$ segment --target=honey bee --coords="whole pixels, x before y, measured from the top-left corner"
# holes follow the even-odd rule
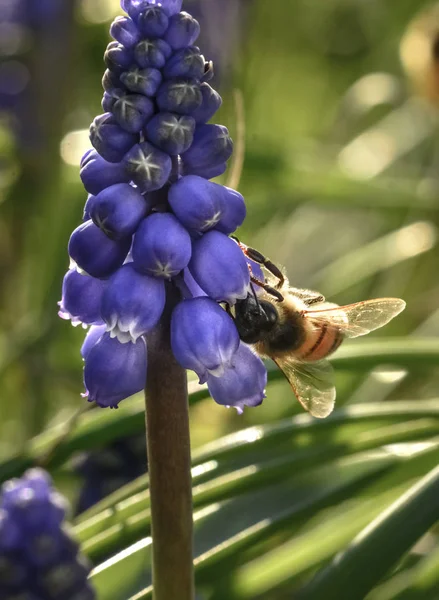
[[[245,343],[250,344],[260,357],[272,359],[287,378],[297,399],[310,414],[319,418],[327,417],[333,410],[336,396],[333,367],[326,358],[338,348],[344,339],[361,336],[385,325],[405,308],[405,301],[397,298],[379,298],[342,306],[327,302],[319,292],[291,287],[286,277],[278,267],[255,249],[247,247],[234,238],[248,258],[262,265],[268,273],[266,281],[259,280],[251,273],[251,291],[245,299],[236,301],[233,317],[241,339]]]

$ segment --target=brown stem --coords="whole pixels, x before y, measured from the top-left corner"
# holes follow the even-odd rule
[[[148,372],[145,398],[146,402],[146,423],[152,521],[152,543],[154,600],[194,600],[192,498],[187,384],[186,371],[179,366],[171,351],[169,330],[171,306],[168,306],[159,324],[148,336]]]

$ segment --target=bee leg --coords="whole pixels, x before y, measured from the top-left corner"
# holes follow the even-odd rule
[[[253,248],[247,246],[241,242],[239,240],[236,236],[230,236],[239,246],[244,254],[250,259],[259,264],[263,266],[273,275],[278,279],[278,283],[276,285],[277,289],[281,288],[285,281],[285,277],[279,268],[270,260],[257,250]]]
[[[324,302],[325,301],[325,297],[323,295],[319,295],[311,298],[307,298],[304,302],[308,305],[312,305],[318,303]]]
[[[284,296],[276,289],[271,286],[270,286],[264,282],[259,281],[258,279],[253,276],[250,277],[252,283],[254,283],[260,287],[262,287],[267,293],[271,295],[277,299],[277,301],[281,302],[284,300]]]

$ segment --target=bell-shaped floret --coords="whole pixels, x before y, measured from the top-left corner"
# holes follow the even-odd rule
[[[190,46],[175,52],[168,60],[163,69],[163,75],[165,78],[180,77],[192,78],[200,80],[204,73],[205,63],[205,59],[200,53],[200,49],[195,46]]]
[[[106,332],[91,349],[86,356],[84,370],[84,383],[88,400],[97,404],[102,407],[117,407],[120,401],[142,390],[145,386],[147,365],[146,344],[144,338],[140,338],[135,342],[121,343]]]
[[[196,127],[193,142],[190,148],[182,156],[184,174],[194,174],[209,179],[222,173],[226,162],[233,152],[233,143],[226,127],[214,124],[206,124]]]
[[[149,141],[163,151],[172,156],[180,154],[186,151],[192,143],[193,139],[193,133],[195,129],[195,120],[191,117],[164,112],[160,112],[153,117],[147,124],[145,132]]]
[[[154,114],[154,106],[152,101],[143,95],[139,94],[126,94],[119,98],[116,98],[111,111],[118,124],[125,130],[132,133],[140,132],[148,120]]]
[[[141,35],[138,28],[131,18],[123,16],[118,16],[111,25],[110,30],[110,35],[118,42],[127,48],[131,48],[140,41]]]
[[[202,101],[202,97],[200,89],[200,85],[197,80],[182,78],[177,78],[164,81],[158,90],[157,95],[157,103],[161,111],[166,112],[172,112],[185,115],[189,115],[201,105]]]
[[[120,4],[123,10],[129,14],[136,21],[141,12],[150,7],[160,6],[168,17],[180,12],[183,0],[121,0]]]
[[[164,66],[172,51],[171,47],[162,39],[158,38],[159,39],[143,39],[134,47],[134,54],[137,64],[142,68],[153,68],[160,69]]]
[[[142,221],[134,238],[132,251],[134,267],[140,272],[163,278],[170,278],[181,272],[188,264],[191,257],[191,240],[187,231],[171,213],[154,213]]]
[[[171,172],[172,164],[170,156],[154,147],[154,146],[146,141],[136,145],[125,155],[124,162],[126,171],[142,193],[157,190],[164,186],[168,179]]]
[[[102,314],[111,337],[117,337],[122,344],[131,341],[135,341],[154,327],[160,319],[165,303],[165,285],[164,280],[139,273],[134,269],[132,262],[121,267],[111,278],[107,289],[103,297],[102,306]]]
[[[66,319],[70,319],[74,326],[79,324],[90,325],[97,325],[102,324],[101,311],[101,303],[103,294],[107,286],[107,281],[94,278],[90,276],[79,273],[76,268],[72,268],[66,274],[63,281],[62,290],[62,298],[59,304],[60,309],[58,313],[61,318]]]
[[[123,164],[108,162],[94,149],[89,149],[82,158],[80,165],[80,175],[83,185],[88,193],[95,195],[107,187],[119,183],[127,182],[129,177]]]
[[[90,203],[90,216],[95,224],[99,227],[112,239],[121,239],[134,234],[140,222],[151,208],[147,201],[135,187],[125,183],[111,186],[100,192]]]
[[[264,364],[260,358],[254,354],[248,346],[242,343],[233,358],[232,365],[219,377],[209,375],[207,382],[209,391],[212,397],[217,403],[228,407],[233,406],[241,414],[245,406],[254,407],[260,405],[265,397],[265,390],[267,382],[267,372]]]
[[[94,277],[101,278],[107,278],[121,266],[126,258],[130,248],[131,242],[131,238],[125,238],[121,240],[112,240],[98,227],[90,220],[77,227],[72,234],[70,238],[68,248],[69,254],[81,270]]]
[[[241,225],[245,217],[245,204],[242,196],[237,192],[224,186],[216,184],[196,175],[188,175],[180,179],[170,187],[168,198],[171,208],[181,223],[188,229],[195,232],[204,232],[214,228],[226,234],[232,233]]]
[[[170,18],[168,29],[164,36],[164,38],[174,50],[180,49],[192,45],[198,37],[200,32],[200,25],[196,19],[186,12],[182,11]]]
[[[120,78],[125,87],[132,92],[141,94],[152,97],[156,92],[162,81],[162,76],[160,70],[153,68],[148,68],[142,69],[138,67],[132,67],[131,69],[121,74]]]
[[[233,358],[239,346],[239,336],[232,318],[214,301],[206,297],[200,297],[184,300],[177,305],[173,312],[171,320],[171,344],[173,352],[180,365],[197,373],[201,383],[205,382],[209,375],[221,376],[231,364]]]
[[[169,20],[164,10],[159,6],[151,5],[143,10],[137,17],[137,26],[143,35],[150,38],[158,38],[162,36],[168,28]]]
[[[226,302],[231,306],[238,300],[246,298],[249,290],[250,278],[248,266],[244,256],[238,245],[225,235],[217,231],[211,230],[193,243],[192,256],[189,268],[195,280],[206,293],[214,300],[218,302]]]
[[[91,326],[87,333],[81,348],[81,355],[84,360],[92,348],[98,341],[106,331],[107,327],[106,324],[101,325]]]
[[[119,163],[130,149],[138,140],[138,134],[128,132],[121,128],[111,113],[105,113],[96,117],[90,127],[90,141],[99,154],[107,161],[113,163]]]
[[[222,99],[219,93],[208,84],[203,82],[200,87],[200,89],[202,96],[202,103],[196,110],[191,113],[191,115],[195,120],[197,124],[202,124],[206,123],[210,120],[220,107],[222,103]]]

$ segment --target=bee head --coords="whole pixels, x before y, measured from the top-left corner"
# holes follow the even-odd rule
[[[243,342],[251,344],[259,341],[274,327],[278,320],[279,314],[276,308],[271,302],[264,300],[258,300],[254,294],[250,293],[244,300],[237,300],[235,307],[235,322],[240,338]]]

